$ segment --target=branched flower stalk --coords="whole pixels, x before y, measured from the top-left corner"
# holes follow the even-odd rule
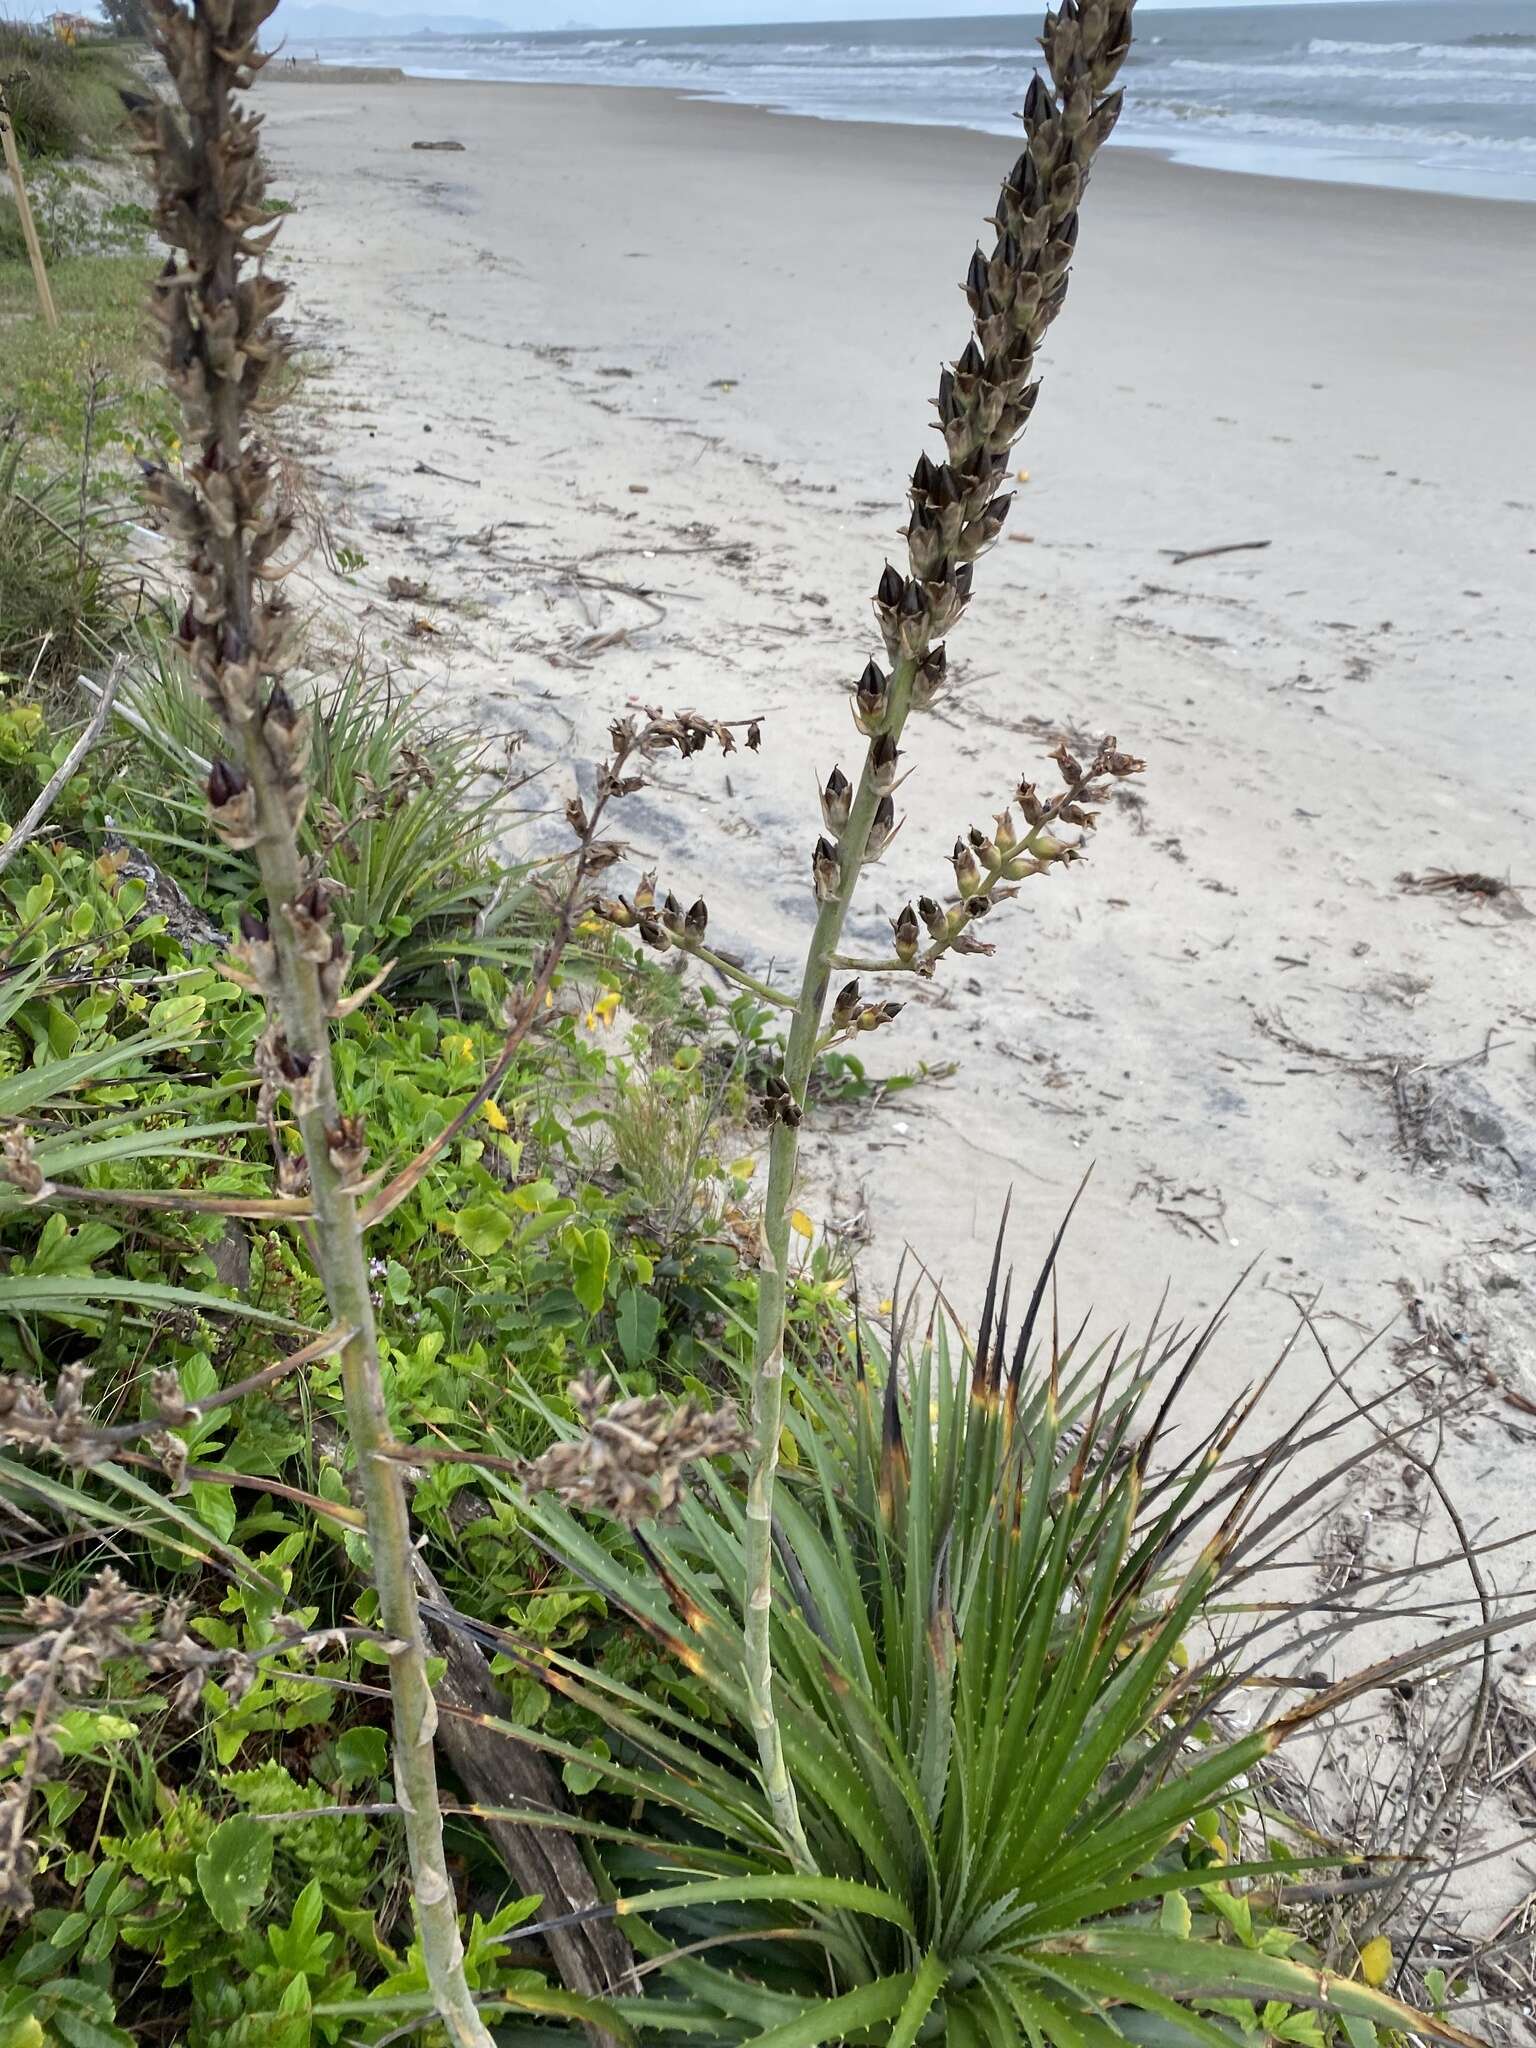
[[[309,796],[309,717],[283,686],[289,637],[278,558],[292,525],[278,502],[271,462],[251,429],[285,346],[273,323],[285,290],[262,266],[277,228],[267,218],[258,121],[237,103],[264,62],[255,39],[277,0],[147,0],[152,28],[181,105],[136,106],[137,127],[155,179],[157,228],[173,252],[155,286],[154,309],[165,375],[184,412],[191,459],[182,477],[161,469],[150,481],[151,498],[188,553],[191,593],[179,630],[193,674],[223,724],[229,758],[214,761],[207,788],[212,820],[227,844],[256,855],[268,914],[246,920],[238,974],[268,1008],[257,1059],[281,1196],[309,1193],[311,1243],[336,1325],[351,1332],[340,1353],[348,1425],[358,1467],[381,1623],[388,1639],[396,1797],[403,1815],[421,1949],[437,2011],[453,2043],[491,2048],[465,1974],[455,1895],[446,1864],[434,1756],[436,1713],[413,1580],[411,1528],[403,1468],[393,1460],[357,1193],[368,1148],[361,1120],[338,1107],[330,1053],[331,1022],[367,994],[343,995],[349,963],[329,882],[306,868],[297,835]],[[302,1159],[289,1155],[272,1119],[284,1097],[302,1138]]]
[[[254,1684],[260,1658],[335,1645],[374,1633],[366,1630],[307,1631],[278,1617],[278,1639],[255,1654],[239,1648],[211,1649],[188,1634],[192,1602],[175,1598],[161,1604],[130,1586],[110,1567],[102,1570],[74,1605],[51,1592],[25,1599],[20,1617],[25,1633],[0,1653],[0,1730],[0,1772],[7,1773],[0,1791],[0,1911],[24,1917],[32,1911],[37,1848],[28,1831],[28,1808],[40,1783],[57,1772],[61,1756],[60,1723],[71,1702],[97,1693],[108,1663],[134,1659],[153,1673],[174,1675],[178,1682],[169,1704],[173,1719],[188,1721],[199,1703],[208,1677],[217,1669],[226,1701],[235,1705]],[[152,1621],[147,1635],[140,1625]]]
[[[782,1061],[763,1108],[772,1122],[756,1334],[747,1516],[746,1686],[765,1785],[785,1849],[797,1868],[813,1868],[775,1717],[770,1641],[774,1559],[773,1512],[781,1427],[791,1204],[800,1126],[815,1055],[836,1040],[891,1023],[902,1005],[866,999],[856,980],[841,988],[827,1033],[821,1025],[836,968],[930,976],[946,951],[991,952],[971,928],[1020,881],[1076,859],[1082,842],[1061,838],[1056,826],[1092,827],[1091,804],[1113,780],[1143,766],[1107,738],[1086,770],[1062,747],[1063,790],[1047,800],[1026,780],[1017,790],[1024,830],[1004,811],[992,835],[974,829],[954,844],[955,899],[947,905],[926,897],[895,920],[893,957],[867,961],[840,957],[842,933],[863,869],[881,855],[899,827],[894,804],[908,715],[929,707],[945,686],[945,636],[971,600],[974,562],[1000,535],[1012,500],[1004,490],[1013,451],[1036,402],[1035,354],[1064,301],[1088,170],[1119,116],[1122,95],[1112,88],[1130,45],[1133,0],[1066,0],[1044,25],[1045,74],[1033,75],[1021,110],[1026,144],[1000,191],[991,254],[977,248],[963,283],[974,330],[961,356],[941,376],[936,404],[944,459],[919,458],[911,477],[906,572],[887,562],[873,600],[888,667],[871,658],[852,693],[855,724],[868,745],[856,784],[834,767],[822,791],[822,826],[810,863],[817,913]],[[699,951],[704,906],[683,914],[670,896],[658,908],[650,876],[634,901],[598,906],[651,944]]]

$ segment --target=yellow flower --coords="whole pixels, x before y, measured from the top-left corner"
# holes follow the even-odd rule
[[[472,1039],[466,1034],[450,1034],[444,1036],[441,1042],[441,1049],[444,1059],[454,1063],[467,1060],[472,1056],[474,1048]]]
[[[1392,1971],[1394,1959],[1390,1940],[1384,1936],[1377,1936],[1364,1944],[1360,1951],[1360,1972],[1365,1983],[1372,1988],[1378,1988],[1384,1984]]]
[[[489,1098],[482,1107],[486,1121],[495,1132],[506,1133],[510,1127],[509,1122],[501,1108],[494,1098]]]
[[[814,1225],[805,1212],[797,1209],[790,1214],[790,1227],[805,1240],[810,1241],[814,1236]]]
[[[611,1024],[620,1006],[621,998],[617,991],[609,990],[597,999],[585,1015],[583,1022],[586,1030],[595,1031],[602,1025],[606,1027]]]

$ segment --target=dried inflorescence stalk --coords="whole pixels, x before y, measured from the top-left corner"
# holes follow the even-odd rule
[[[0,1908],[25,1915],[33,1906],[31,1882],[37,1855],[26,1833],[30,1799],[36,1783],[56,1767],[59,1760],[58,1721],[69,1701],[97,1687],[106,1662],[134,1651],[131,1633],[152,1609],[149,1598],[132,1590],[111,1569],[103,1571],[76,1607],[50,1594],[27,1600],[21,1617],[29,1633],[0,1656],[0,1680],[5,1684],[0,1720],[11,1731],[24,1719],[27,1727],[0,1740],[0,1768],[19,1767],[0,1795]]]
[[[1088,168],[1118,118],[1122,97],[1111,89],[1130,44],[1132,0],[1066,0],[1046,21],[1042,42],[1050,77],[1033,76],[1021,111],[1027,144],[1002,186],[990,256],[977,248],[964,284],[975,332],[959,358],[941,377],[936,404],[944,459],[919,458],[911,479],[906,574],[887,563],[873,600],[890,670],[870,659],[853,692],[853,718],[868,744],[856,787],[836,768],[822,791],[824,833],[812,850],[812,879],[818,910],[774,1104],[755,1356],[754,1437],[748,1497],[747,1684],[765,1784],[788,1849],[801,1864],[811,1863],[785,1761],[773,1700],[769,1621],[773,1566],[772,1510],[782,1419],[783,1344],[789,1261],[789,1222],[800,1122],[843,926],[862,868],[882,852],[896,829],[893,796],[907,716],[934,703],[946,683],[945,635],[971,601],[974,559],[1001,533],[1011,501],[1000,489],[1039,392],[1033,377],[1037,349],[1064,302]],[[928,904],[929,969],[988,906],[1007,864],[991,839],[957,847],[958,917]],[[924,948],[906,910],[897,919],[895,968],[918,967]],[[865,1005],[858,990],[844,990],[847,1029],[886,1022],[890,1005]],[[1036,844],[1025,858],[1044,859],[1052,817],[1033,822],[1022,789],[1019,798]],[[1065,808],[1091,778],[1068,775]]]
[[[129,1659],[156,1675],[173,1675],[178,1682],[168,1701],[172,1719],[187,1721],[198,1705],[206,1681],[216,1670],[226,1704],[236,1705],[254,1683],[261,1658],[347,1646],[349,1639],[372,1631],[338,1629],[310,1630],[296,1620],[276,1617],[272,1641],[255,1654],[239,1648],[211,1648],[187,1633],[193,1610],[191,1600],[167,1599],[155,1620],[156,1600],[131,1588],[112,1568],[105,1568],[75,1605],[53,1594],[29,1597],[20,1616],[25,1633],[0,1655],[0,1724],[12,1732],[0,1739],[0,1772],[16,1767],[0,1792],[0,1912],[30,1913],[37,1852],[26,1827],[33,1791],[59,1763],[58,1722],[70,1703],[98,1691],[107,1664]]]
[[[821,791],[822,828],[808,863],[817,914],[779,1076],[769,1083],[761,1110],[772,1126],[755,1356],[753,1442],[747,1509],[747,1687],[765,1784],[787,1851],[799,1866],[813,1868],[785,1764],[773,1699],[769,1628],[773,1564],[772,1509],[782,1417],[782,1378],[790,1216],[799,1124],[818,1047],[893,1022],[901,1004],[867,1000],[857,981],[842,986],[826,1036],[821,1023],[836,967],[930,976],[944,952],[990,952],[971,928],[1024,878],[1076,859],[1081,843],[1062,838],[1055,827],[1092,828],[1092,803],[1110,783],[1143,765],[1107,738],[1086,770],[1060,749],[1063,789],[1047,800],[1026,780],[1016,794],[1025,830],[1004,810],[990,835],[974,828],[954,844],[955,896],[947,905],[926,896],[895,919],[891,959],[843,961],[837,947],[862,870],[885,851],[900,828],[894,804],[909,713],[931,706],[946,688],[945,636],[971,601],[975,560],[1003,530],[1011,502],[1005,488],[1014,444],[1031,417],[1039,387],[1034,377],[1037,350],[1064,302],[1088,170],[1121,111],[1114,83],[1130,45],[1132,0],[1065,0],[1046,20],[1042,41],[1048,76],[1033,76],[1023,104],[1025,146],[1001,188],[991,253],[976,248],[964,284],[974,331],[961,355],[941,376],[936,404],[944,447],[939,461],[922,454],[911,476],[905,571],[887,562],[872,601],[887,666],[870,657],[853,688],[851,711],[867,747],[856,783],[834,765]],[[657,904],[653,876],[633,896],[603,906],[616,923],[634,925],[647,943],[698,952],[704,926],[702,903],[685,912],[670,894]]]
[[[614,1400],[617,1389],[610,1378],[588,1372],[566,1389],[586,1434],[555,1444],[524,1468],[522,1478],[531,1491],[551,1491],[572,1505],[603,1513],[626,1525],[670,1516],[681,1499],[691,1464],[741,1450],[747,1440],[733,1409],[707,1410],[689,1398],[677,1403],[662,1394]]]
[[[1034,783],[1022,779],[1014,796],[1023,818],[1022,831],[1010,807],[997,814],[991,834],[973,826],[955,840],[950,859],[955,885],[954,898],[944,905],[925,895],[906,905],[892,922],[894,956],[872,960],[834,954],[834,966],[878,973],[910,972],[922,979],[931,979],[938,961],[948,952],[991,956],[996,946],[976,937],[973,927],[1000,902],[1016,897],[1022,881],[1082,859],[1084,839],[1097,825],[1098,813],[1086,807],[1106,801],[1111,784],[1143,772],[1145,762],[1120,750],[1114,735],[1104,737],[1087,767],[1074,758],[1063,741],[1051,756],[1060,768],[1064,786],[1052,797],[1042,797]],[[857,1002],[858,983],[844,989],[834,1010],[834,1024],[840,1023],[837,1006]],[[862,1005],[852,1028],[869,1030],[870,1005]],[[1061,825],[1080,828],[1078,840],[1063,839],[1055,828]],[[885,1003],[886,1012],[901,1007]]]
[[[0,1742],[0,1772],[16,1767],[0,1794],[0,1909],[23,1915],[31,1911],[36,1851],[26,1832],[30,1803],[36,1785],[59,1763],[58,1723],[70,1703],[96,1691],[107,1663],[133,1657],[155,1672],[179,1672],[182,1679],[172,1700],[172,1713],[184,1719],[198,1703],[208,1666],[223,1656],[186,1636],[190,1607],[179,1601],[167,1601],[154,1634],[146,1638],[140,1632],[156,1608],[153,1599],[130,1588],[113,1569],[106,1568],[74,1606],[51,1593],[26,1600],[20,1618],[27,1633],[0,1655],[0,1721],[10,1732]]]
[[[0,1374],[0,1442],[80,1468],[108,1462],[126,1442],[141,1438],[172,1483],[173,1494],[186,1491],[188,1454],[185,1439],[173,1432],[192,1419],[194,1411],[186,1401],[178,1374],[172,1369],[152,1369],[149,1375],[149,1392],[157,1420],[134,1424],[102,1425],[85,1403],[85,1392],[95,1368],[78,1361],[59,1368],[51,1394],[39,1379],[21,1374]]]
[[[151,498],[186,550],[191,594],[179,630],[195,679],[222,721],[228,755],[214,762],[206,790],[213,824],[228,845],[255,853],[267,901],[266,916],[246,919],[235,975],[264,1000],[269,1015],[256,1060],[267,1121],[285,1098],[303,1141],[302,1161],[273,1146],[281,1194],[293,1195],[308,1181],[313,1246],[336,1324],[351,1333],[340,1354],[350,1434],[356,1451],[381,1617],[389,1634],[396,1790],[405,1825],[424,1960],[439,2014],[453,2042],[490,2048],[464,1974],[456,1901],[445,1860],[433,1751],[436,1716],[414,1588],[409,1510],[386,1413],[356,1191],[367,1146],[361,1120],[339,1111],[329,1054],[331,1021],[357,999],[343,996],[349,963],[331,884],[302,860],[297,834],[309,797],[310,714],[283,687],[290,642],[279,557],[292,526],[276,491],[274,465],[251,428],[285,348],[274,321],[285,291],[261,266],[278,229],[267,218],[258,121],[237,103],[264,62],[255,39],[277,0],[147,0],[152,28],[181,106],[137,105],[135,121],[155,180],[157,226],[173,251],[153,295],[165,375],[184,412],[192,458],[180,477],[162,469],[150,479]]]

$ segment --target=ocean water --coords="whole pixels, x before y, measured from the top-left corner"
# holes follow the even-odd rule
[[[1342,0],[1342,4],[1147,10],[1138,17],[1138,41],[1126,72],[1127,106],[1115,140],[1215,169],[1536,201],[1536,0]],[[431,37],[315,45],[323,60],[392,64],[420,76],[655,87],[803,116],[1010,132],[1035,51],[1038,15],[1028,14],[780,26]]]

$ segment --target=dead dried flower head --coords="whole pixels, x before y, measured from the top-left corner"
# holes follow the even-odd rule
[[[585,1430],[583,1436],[555,1444],[524,1468],[523,1479],[531,1491],[550,1491],[576,1507],[603,1512],[626,1525],[669,1516],[681,1498],[690,1464],[741,1450],[747,1438],[733,1409],[706,1410],[691,1399],[676,1403],[661,1395],[612,1399],[616,1389],[611,1378],[588,1373],[567,1388]]]

